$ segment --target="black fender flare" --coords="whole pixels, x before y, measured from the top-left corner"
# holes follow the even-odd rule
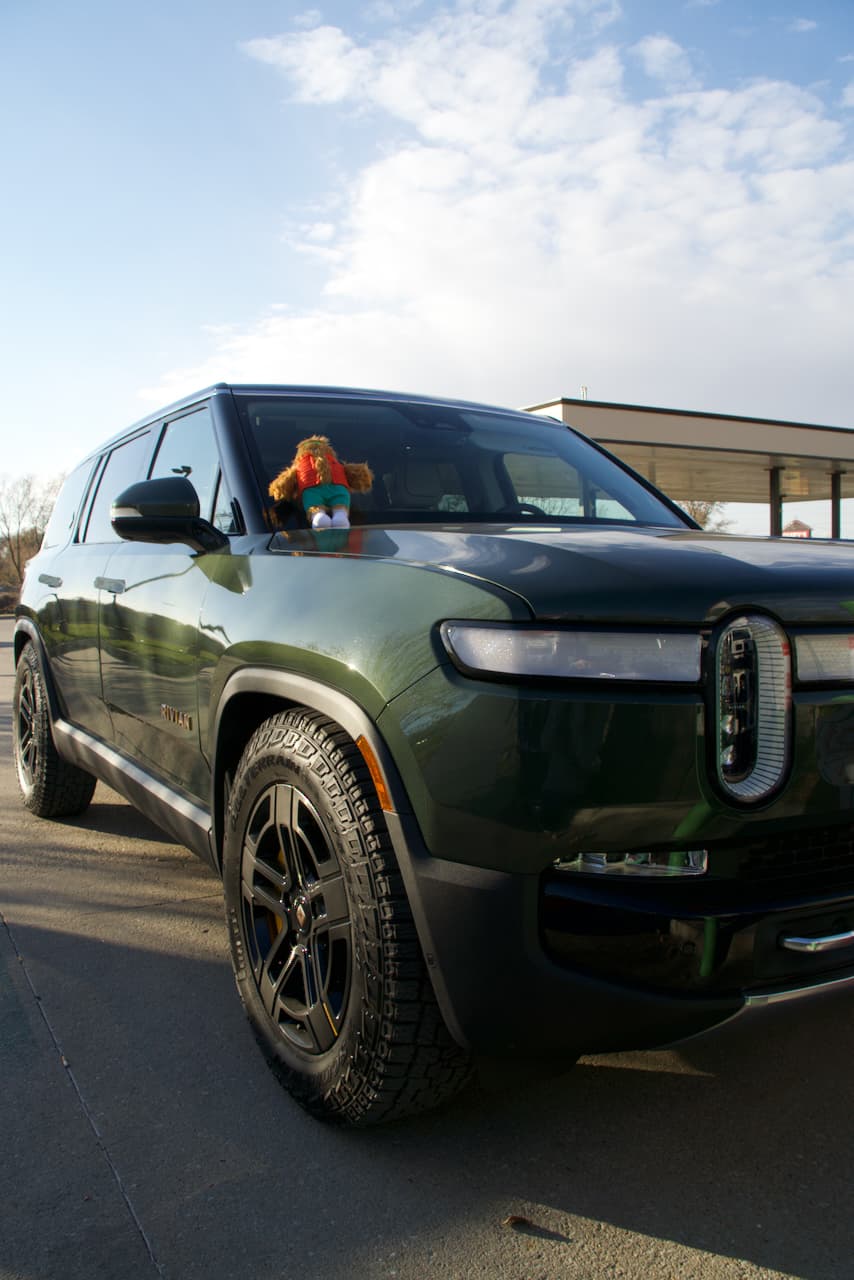
[[[13,634],[13,649],[16,668],[24,644],[28,641],[33,644],[39,661],[46,691],[51,727],[62,717],[63,711],[50,666],[45,645],[38,627],[30,617],[25,616],[17,618]]]
[[[332,687],[296,673],[261,667],[243,667],[227,680],[216,707],[211,738],[213,745],[211,764],[212,785],[216,787],[219,774],[217,757],[223,716],[229,704],[235,697],[245,694],[261,694],[295,706],[305,706],[335,720],[357,744],[362,737],[369,746],[379,766],[388,795],[391,799],[393,812],[411,814],[411,809],[403,785],[386,744],[374,721],[360,705],[347,695]],[[218,848],[222,833],[214,828]],[[211,812],[216,814],[217,808],[212,794]]]
[[[291,705],[307,707],[335,720],[357,745],[364,738],[378,766],[392,807],[383,810],[403,881],[427,969],[441,1012],[452,1035],[463,1047],[467,1047],[467,1039],[461,1028],[437,957],[439,953],[423,900],[422,885],[425,868],[435,862],[427,849],[398,771],[388,747],[375,722],[360,704],[341,691],[297,673],[261,667],[245,667],[234,673],[228,680],[221,694],[213,721],[211,770],[212,788],[210,811],[213,819],[212,844],[215,858],[219,861],[224,831],[218,828],[221,809],[216,792],[223,771],[218,766],[217,755],[223,713],[234,697],[248,693],[265,695]]]

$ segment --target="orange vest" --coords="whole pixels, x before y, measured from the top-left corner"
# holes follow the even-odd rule
[[[297,460],[296,468],[300,494],[304,489],[316,486],[322,483],[318,476],[317,460],[312,454],[305,454]],[[330,483],[343,486],[349,488],[344,468],[340,462],[330,454],[325,455],[330,471]]]

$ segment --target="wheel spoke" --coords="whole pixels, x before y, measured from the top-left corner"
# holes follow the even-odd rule
[[[312,1042],[315,1053],[322,1053],[329,1049],[337,1037],[337,1033],[332,1016],[325,1004],[321,990],[315,956],[311,950],[305,949],[301,954],[301,965],[306,997],[304,1014],[301,1020]]]
[[[349,989],[351,974],[351,930],[349,921],[341,921],[336,924],[318,930],[318,942],[323,941],[326,962],[323,976],[322,999],[327,1015],[334,1023],[336,1034],[344,1011],[346,994]]]
[[[282,993],[289,985],[293,974],[300,966],[300,949],[291,945],[285,930],[276,937],[262,966],[259,981],[259,989],[265,1008],[270,1016],[275,1016],[276,1007],[286,1005]]]
[[[317,917],[327,923],[341,921],[349,924],[349,905],[342,874],[337,874],[316,882],[309,887],[308,895]]]
[[[351,928],[349,920],[344,920],[330,925],[324,929],[325,934],[331,947],[336,942],[345,942],[349,943]]]
[[[257,904],[273,914],[283,925],[287,926],[287,911],[280,894],[270,890],[267,886],[256,882],[252,887],[252,898]]]
[[[331,1048],[337,1038],[338,1031],[334,1023],[333,1017],[324,1001],[319,1000],[308,1010],[306,1025],[314,1043],[316,1052],[322,1053]]]
[[[244,922],[252,971],[265,1011],[286,1041],[312,1058],[329,1051],[335,1042],[348,1004],[352,963],[352,944],[350,910],[343,874],[329,836],[308,798],[290,783],[279,780],[260,793],[244,832],[241,872]]]
[[[309,892],[317,880],[317,873],[309,850],[298,828],[292,829],[292,839],[295,879],[304,891]]]
[[[38,744],[36,718],[36,698],[34,681],[31,673],[27,670],[21,683],[17,711],[17,741],[18,755],[21,767],[26,775],[28,783],[32,784],[37,776],[38,758]]]
[[[257,985],[263,971],[269,964],[271,952],[279,939],[285,936],[280,916],[265,905],[259,910],[257,895],[244,882],[242,889],[244,927],[246,935],[249,962]]]
[[[263,798],[254,811],[244,840],[242,864],[242,880],[251,889],[259,888],[259,877],[267,882],[267,890],[281,901],[289,885],[287,865],[281,851],[280,832],[273,813],[273,807],[268,798]],[[263,810],[267,808],[267,819],[263,821]]]
[[[280,902],[289,885],[288,877],[278,867],[273,867],[265,860],[259,857],[249,844],[244,848],[243,869],[242,879],[249,888],[261,888],[259,880],[263,881],[268,894],[273,894]]]

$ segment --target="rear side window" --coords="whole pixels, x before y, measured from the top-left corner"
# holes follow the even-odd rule
[[[86,543],[120,541],[118,535],[113,531],[110,520],[112,502],[129,485],[144,477],[152,442],[150,431],[112,449],[102,473],[90,512],[84,539]]]
[[[66,479],[61,488],[46,528],[42,544],[43,549],[64,546],[70,539],[75,529],[77,517],[82,506],[87,484],[93,470],[94,463],[91,459],[76,468]]]

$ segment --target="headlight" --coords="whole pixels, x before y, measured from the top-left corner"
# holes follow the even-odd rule
[[[791,734],[791,676],[789,643],[782,629],[771,619],[762,615],[745,615],[730,620],[717,639],[716,671],[717,775],[722,788],[732,797],[749,803],[763,800],[780,785],[788,768]]]
[[[640,681],[663,683],[695,683],[700,679],[701,639],[699,633],[655,631],[580,630],[477,623],[446,622],[441,625],[442,640],[457,666],[467,674],[525,677],[529,678]]]

